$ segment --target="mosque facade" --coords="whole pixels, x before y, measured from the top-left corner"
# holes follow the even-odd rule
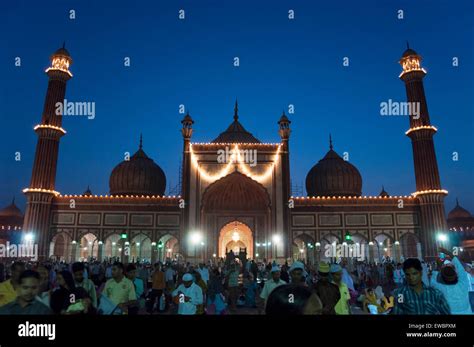
[[[55,114],[55,104],[65,99],[67,82],[73,76],[69,69],[73,58],[63,46],[52,55],[50,67],[45,71],[49,78],[41,122],[33,128],[38,137],[30,185],[24,191],[27,203],[21,233],[31,235],[38,244],[40,257],[69,260],[118,257],[124,261],[179,259],[191,261],[205,261],[224,256],[231,250],[248,258],[284,261],[290,259],[301,259],[312,262],[337,256],[329,252],[336,243],[360,251],[366,259],[380,261],[385,255],[397,259],[412,257],[434,258],[437,253],[438,233],[449,231],[443,201],[448,192],[441,185],[433,139],[437,129],[431,123],[422,82],[426,72],[421,65],[421,56],[408,47],[400,60],[402,71],[399,77],[405,86],[408,102],[420,104],[420,117],[411,117],[406,135],[412,143],[416,190],[409,196],[390,195],[384,190],[377,196],[362,196],[362,176],[355,165],[343,159],[336,151],[331,140],[327,154],[309,170],[306,179],[307,196],[291,196],[290,149],[291,121],[284,113],[275,123],[280,139],[277,143],[262,143],[240,123],[237,102],[234,108],[233,120],[228,128],[207,144],[192,142],[194,121],[188,113],[182,120],[183,154],[181,192],[175,196],[165,196],[166,174],[146,153],[141,139],[136,153],[116,166],[110,175],[108,195],[94,195],[89,189],[81,195],[63,194],[55,190],[56,170],[60,140],[66,133],[62,126],[62,115]],[[463,229],[472,228],[472,216],[463,214]],[[473,237],[469,232],[459,240],[463,242]],[[461,227],[452,223],[450,231],[455,232]]]

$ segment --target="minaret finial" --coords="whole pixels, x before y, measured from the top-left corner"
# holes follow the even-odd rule
[[[234,121],[237,121],[238,119],[238,101],[236,98],[234,109]]]
[[[410,49],[408,39],[406,42],[407,46],[407,49]]]
[[[14,205],[15,203],[15,196],[13,196],[12,201],[12,203],[10,204]]]
[[[140,135],[139,149],[141,150],[142,148],[142,142],[143,144],[142,137],[142,132]]]
[[[331,133],[330,135],[329,133],[329,138],[330,150],[333,150],[333,146]]]
[[[457,196],[456,199],[456,206],[459,206],[459,202]]]
[[[63,41],[63,45],[62,48],[65,49],[65,41]]]

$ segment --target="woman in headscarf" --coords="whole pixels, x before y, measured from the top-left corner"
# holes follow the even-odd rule
[[[91,301],[86,299],[88,296],[86,291],[82,288],[76,288],[73,276],[70,271],[64,270],[57,274],[57,280],[58,288],[51,294],[50,305],[52,311],[56,314],[88,313],[89,312]]]

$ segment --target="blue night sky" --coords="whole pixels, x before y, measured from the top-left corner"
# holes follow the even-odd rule
[[[109,175],[127,151],[134,153],[138,146],[139,134],[143,133],[145,152],[162,167],[171,186],[177,185],[182,143],[179,104],[184,104],[195,120],[193,142],[210,142],[231,123],[235,98],[239,100],[240,122],[262,142],[279,142],[277,122],[283,110],[293,103],[291,146],[291,174],[293,183],[303,184],[308,171],[328,151],[328,134],[332,133],[334,148],[340,155],[346,150],[363,177],[363,195],[378,195],[383,184],[391,195],[407,195],[416,190],[410,140],[404,134],[409,124],[407,117],[384,117],[380,115],[380,103],[389,100],[406,101],[404,85],[398,78],[401,68],[398,61],[408,42],[424,59],[423,64],[428,72],[425,88],[432,124],[439,128],[435,143],[443,188],[451,192],[446,200],[446,210],[452,209],[456,196],[465,208],[474,213],[473,161],[473,68],[473,1],[302,1],[224,1],[220,0],[126,1],[19,1],[0,2],[0,32],[4,33],[0,50],[0,111],[2,127],[0,161],[0,206],[6,206],[14,195],[23,211],[25,200],[21,190],[29,185],[37,137],[32,128],[40,121],[48,78],[43,72],[49,63],[49,57],[64,41],[74,60],[71,70],[75,77],[69,81],[66,96],[67,100],[96,102],[96,116],[93,121],[83,117],[64,117],[63,126],[69,133],[61,139],[56,189],[64,194],[81,194],[89,184],[94,194],[107,194]],[[178,20],[179,9],[186,10],[186,20]],[[76,20],[69,20],[69,9],[76,10]],[[295,20],[288,20],[288,9],[295,10]],[[397,19],[397,9],[404,9],[404,20]],[[21,57],[22,67],[14,67],[15,57]],[[131,57],[131,67],[124,67],[124,57]],[[233,57],[240,57],[240,67],[233,67]],[[350,67],[343,67],[343,57],[350,57]],[[459,67],[452,67],[452,57],[459,57]],[[459,152],[459,161],[452,161],[452,152]],[[22,154],[20,163],[14,160],[17,150]]]

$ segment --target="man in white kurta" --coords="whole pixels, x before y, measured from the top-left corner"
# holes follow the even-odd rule
[[[183,275],[183,283],[178,286],[172,293],[173,298],[178,301],[178,314],[183,315],[195,315],[197,310],[197,306],[203,304],[203,294],[201,289],[198,285],[193,282],[193,278],[191,274],[187,273]]]
[[[266,302],[272,291],[279,286],[287,284],[286,282],[280,279],[280,268],[277,266],[273,266],[271,272],[272,278],[266,281],[264,286],[260,295],[260,298],[264,300],[266,306]]]
[[[473,314],[469,299],[469,289],[470,285],[464,268],[457,256],[453,256],[450,254],[452,258],[451,265],[447,260],[443,266],[450,266],[455,268],[451,270],[451,274],[454,270],[457,280],[452,284],[442,283],[443,277],[437,270],[433,271],[431,278],[430,285],[442,292],[451,309],[451,314],[459,314],[468,315]]]

